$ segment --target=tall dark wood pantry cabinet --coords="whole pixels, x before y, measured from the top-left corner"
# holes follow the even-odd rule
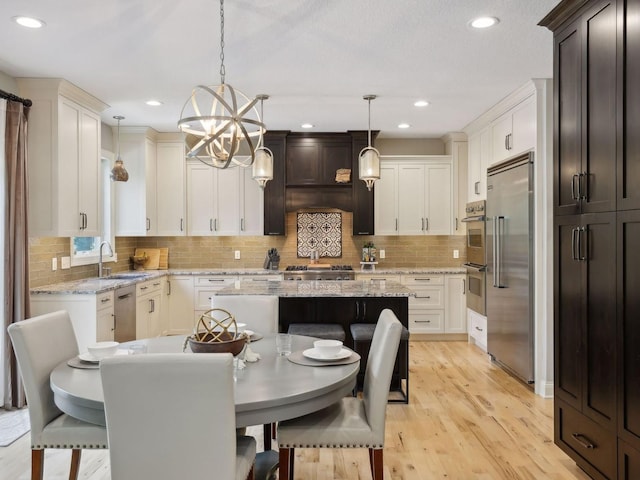
[[[554,344],[555,443],[591,476],[600,479],[640,479],[640,294],[640,157],[640,21],[640,0],[564,0],[540,23],[554,32]]]

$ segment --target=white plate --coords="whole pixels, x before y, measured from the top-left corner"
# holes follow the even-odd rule
[[[302,352],[305,357],[316,360],[323,361],[333,361],[340,360],[348,358],[352,354],[351,350],[343,348],[341,350],[337,355],[329,357],[322,355],[318,350],[314,348],[310,348]]]
[[[93,363],[99,363],[99,359],[95,357],[91,354],[87,352],[78,355],[78,358],[82,361]]]

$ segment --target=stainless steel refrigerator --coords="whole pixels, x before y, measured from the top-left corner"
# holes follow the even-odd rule
[[[528,153],[490,167],[487,172],[486,231],[487,275],[486,304],[487,326],[487,349],[492,359],[526,382],[534,383],[534,326],[533,303],[534,299],[533,244],[534,233],[533,224],[533,153]]]

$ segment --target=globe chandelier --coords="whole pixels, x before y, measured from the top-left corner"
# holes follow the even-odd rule
[[[224,47],[224,0],[220,0],[220,85],[214,86],[198,85],[193,89],[182,110],[178,127],[186,136],[187,158],[195,158],[209,166],[223,169],[236,166],[249,167],[255,162],[256,151],[262,147],[265,126],[256,107],[259,97],[251,99],[225,82]]]
[[[369,191],[371,191],[376,180],[380,179],[380,155],[378,150],[371,145],[371,111],[370,107],[371,101],[375,99],[377,95],[366,95],[362,98],[368,101],[368,146],[362,149],[359,154],[359,179],[364,181]]]

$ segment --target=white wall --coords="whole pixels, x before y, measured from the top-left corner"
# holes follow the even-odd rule
[[[17,95],[18,89],[15,79],[0,71],[0,89],[5,91],[9,93],[13,93]]]
[[[445,155],[445,145],[442,139],[436,138],[380,138],[375,140],[374,145],[379,151],[381,155]]]

